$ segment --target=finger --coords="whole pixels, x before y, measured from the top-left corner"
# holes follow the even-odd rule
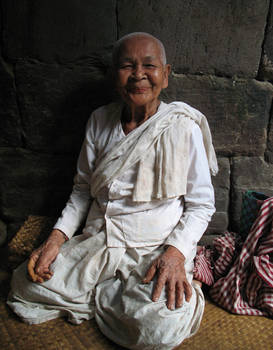
[[[53,272],[49,271],[50,270],[38,273],[35,272],[34,267],[35,261],[34,263],[33,259],[30,259],[29,263],[28,264],[28,273],[32,281],[35,282],[42,283],[51,278],[53,274]]]
[[[36,262],[35,273],[41,276],[45,273],[48,273],[50,271],[49,268],[50,265],[52,261],[51,256],[50,259],[42,253],[39,257],[38,261]]]
[[[156,265],[154,262],[148,270],[143,280],[143,283],[147,283],[151,282],[151,281],[153,278],[156,272]]]
[[[35,283],[36,282],[42,283],[52,278],[53,274],[53,272],[49,271],[41,271],[41,270],[37,273],[36,274],[36,279]]]
[[[33,282],[36,282],[37,278],[37,275],[34,270],[35,268],[36,263],[37,259],[37,257],[33,255],[33,256],[30,257],[29,261],[27,266],[28,274]]]
[[[177,281],[176,290],[176,307],[178,308],[182,307],[183,303],[184,294],[184,290],[183,283],[179,281],[178,283]]]
[[[156,283],[155,286],[152,297],[152,300],[156,302],[159,298],[161,294],[162,290],[166,283],[167,277],[166,278],[166,273],[162,272],[161,274],[160,272]]]
[[[40,265],[41,266],[36,266],[35,271],[35,272],[37,275],[41,276],[48,270],[47,267],[42,266]]]
[[[45,273],[40,277],[42,277],[44,281],[49,280],[52,276],[54,274],[50,273]]]
[[[38,274],[42,276],[44,273],[48,273],[50,270],[50,266],[54,260],[56,260],[58,253],[59,252],[55,250],[57,249],[44,249],[39,256],[39,258],[37,262],[36,261],[36,266],[35,270],[36,274]]]
[[[172,279],[168,282],[168,286],[167,291],[168,291],[167,300],[167,305],[168,309],[173,310],[175,307],[175,298],[176,296],[175,291],[176,293],[175,287],[175,283],[173,279]]]
[[[48,275],[52,276],[53,274],[53,272],[51,270],[47,269],[48,270],[44,270],[44,274],[47,275]]]
[[[188,281],[186,282],[184,282],[184,287],[185,299],[188,303],[189,302],[192,296],[192,288]]]
[[[39,277],[40,275],[43,279],[45,276],[49,276],[52,277],[53,273],[53,272],[46,268],[42,269],[42,268],[38,270],[39,273]]]
[[[45,281],[43,277],[37,275],[36,279],[36,283],[43,283]]]

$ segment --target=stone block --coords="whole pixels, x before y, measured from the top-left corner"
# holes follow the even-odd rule
[[[232,162],[231,171],[232,176],[231,178],[232,188],[231,211],[231,217],[232,229],[237,232],[239,228],[240,217],[242,200],[242,194],[248,190],[252,190],[263,193],[268,196],[273,196],[273,164],[268,163],[264,161],[263,157],[235,157]]]
[[[212,220],[209,224],[208,228],[206,233],[222,233],[226,231],[229,223],[228,216],[229,203],[230,183],[230,166],[228,158],[218,158],[218,162],[219,170],[218,174],[214,177],[212,177],[212,181],[215,191],[215,199],[216,213],[213,215]]]
[[[215,195],[216,207],[217,211],[226,211],[228,210],[229,202],[230,180],[230,166],[229,159],[227,158],[220,158],[219,156],[218,161],[219,172],[216,176],[212,176],[212,183],[214,187],[215,191]]]
[[[32,214],[39,215],[58,216],[63,208],[67,200],[72,188],[73,178],[75,171],[76,159],[72,157],[68,156],[49,155],[34,153],[21,149],[2,148],[0,151],[0,170],[1,176],[0,191],[1,195],[0,202],[0,214],[4,219],[12,222],[21,220]]]
[[[162,94],[162,98],[168,102],[176,100],[183,101],[191,105],[201,111],[208,119],[210,126],[216,151],[218,155],[225,156],[240,155],[253,156],[263,156],[265,151],[267,142],[267,131],[273,92],[273,88],[271,84],[254,80],[233,79],[220,78],[208,76],[194,76],[176,75],[170,76],[169,87]]]
[[[20,60],[16,65],[16,77],[18,89],[18,94],[24,129],[26,146],[28,149],[50,153],[69,153],[78,154],[81,145],[83,140],[86,123],[92,111],[99,106],[109,102],[111,91],[106,76],[107,68],[102,58],[94,56],[93,58],[87,59],[72,65],[65,65],[47,64]]]
[[[8,66],[1,58],[0,61],[0,131],[0,147],[17,147],[21,145],[21,122],[19,112],[17,106],[16,93],[13,74],[12,67]]]
[[[118,5],[118,30],[119,36],[135,31],[146,31],[158,37],[165,44],[169,62],[173,65],[175,73],[196,73],[226,76],[241,76],[256,77],[259,65],[266,21],[270,0],[257,1],[253,0],[231,1],[215,1],[211,0],[205,1],[199,0],[195,1],[159,0],[144,1],[138,0],[119,0]]]
[[[116,29],[116,12],[115,14],[116,1],[112,0],[83,0],[79,1],[75,0],[50,0],[46,1],[40,0],[2,0],[3,16],[3,29],[4,33],[3,50],[6,57],[13,59],[28,57],[36,58],[42,61],[49,62],[63,62],[74,61],[82,57],[87,56],[110,45],[115,41],[117,36]]]
[[[224,233],[227,229],[229,224],[229,219],[228,214],[227,212],[223,212],[217,211],[213,216],[211,222],[210,222],[205,234],[205,235],[210,234],[220,234]]]

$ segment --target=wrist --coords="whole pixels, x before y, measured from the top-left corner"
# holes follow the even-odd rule
[[[61,231],[57,229],[53,229],[48,239],[49,240],[55,243],[59,246],[61,246],[64,242],[68,240],[68,239],[64,232]]]
[[[184,263],[186,259],[185,258],[185,257],[181,251],[175,247],[170,245],[166,245],[165,248],[165,252],[169,255],[175,256],[183,261],[183,263]]]

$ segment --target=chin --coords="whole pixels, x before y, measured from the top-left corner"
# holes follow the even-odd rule
[[[133,106],[139,107],[143,106],[148,105],[158,100],[156,99],[152,99],[149,97],[144,95],[138,94],[137,95],[131,96],[127,99],[127,103],[131,104],[129,105],[135,105]]]

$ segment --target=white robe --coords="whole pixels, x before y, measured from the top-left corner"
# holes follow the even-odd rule
[[[193,295],[189,303],[185,302],[182,307],[171,311],[166,306],[165,290],[157,302],[151,302],[154,281],[146,285],[141,282],[151,262],[163,252],[164,244],[172,244],[182,251],[186,258],[185,268],[189,282],[192,282],[193,261],[197,242],[203,233],[214,210],[213,201],[213,194],[204,147],[192,141],[187,191],[183,199],[176,197],[171,199],[155,200],[145,203],[131,203],[132,193],[137,170],[137,164],[99,191],[91,207],[88,217],[84,233],[71,239],[62,246],[60,253],[51,267],[54,273],[50,280],[41,284],[31,283],[26,277],[26,263],[22,264],[14,273],[8,304],[27,323],[40,323],[64,315],[75,324],[94,317],[103,333],[118,344],[131,349],[171,349],[196,332],[200,323],[204,307],[204,300],[201,288],[193,283]],[[99,157],[98,153],[104,154],[123,136],[119,125],[110,120],[111,127],[104,143],[98,144],[104,138],[99,134],[106,131],[93,124],[93,141],[97,147],[90,157],[90,140],[86,139],[78,162],[78,174],[75,179],[74,190],[68,203],[55,227],[60,229],[71,237],[87,210],[90,202],[90,173]],[[200,135],[193,126],[194,133]],[[126,212],[117,212],[120,208]],[[125,227],[131,227],[130,233]]]

